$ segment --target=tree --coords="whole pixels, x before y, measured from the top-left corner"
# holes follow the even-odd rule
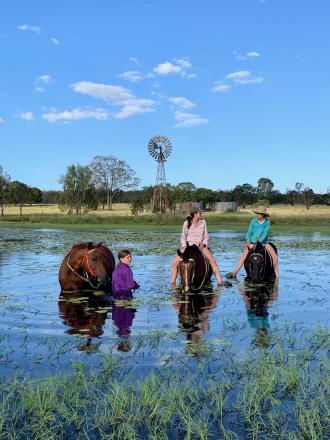
[[[64,209],[68,209],[69,213],[75,211],[76,215],[86,212],[90,209],[96,209],[97,207],[95,188],[92,182],[92,173],[89,167],[77,164],[69,166],[65,175],[60,177],[59,181],[63,186],[63,192],[60,204]]]
[[[30,188],[25,184],[19,181],[13,181],[9,183],[9,200],[16,205],[18,205],[20,209],[20,217],[22,214],[22,209],[23,205],[29,203]]]
[[[236,201],[238,205],[244,208],[248,205],[252,205],[256,200],[256,188],[251,185],[252,184],[245,183],[242,185],[237,185],[232,192],[232,196],[234,201]]]
[[[302,191],[302,195],[304,204],[305,205],[307,210],[309,210],[310,206],[312,206],[314,202],[315,198],[315,196],[314,192],[311,188],[305,187],[306,188]]]
[[[257,183],[257,190],[259,199],[266,199],[270,198],[271,193],[274,187],[274,183],[268,178],[260,177]]]
[[[114,195],[120,190],[129,189],[137,187],[140,181],[136,176],[135,171],[124,161],[112,156],[96,156],[91,163],[90,166],[95,186],[99,189],[103,189],[106,193],[108,210],[112,210],[112,203]]]
[[[182,182],[177,185],[177,189],[179,193],[178,196],[180,202],[189,202],[193,201],[193,194],[196,189],[195,185],[193,183],[189,182]]]
[[[9,187],[10,179],[9,175],[4,172],[2,167],[0,164],[0,198],[1,214],[3,217],[4,213],[4,206],[7,199],[9,195]]]
[[[32,204],[37,204],[42,202],[42,192],[39,188],[35,187],[31,187],[30,189],[29,187],[30,192],[29,197],[30,200],[28,201]]]

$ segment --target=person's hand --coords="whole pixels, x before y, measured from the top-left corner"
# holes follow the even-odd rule
[[[249,249],[253,249],[254,248],[254,244],[252,243],[248,243],[247,245]]]

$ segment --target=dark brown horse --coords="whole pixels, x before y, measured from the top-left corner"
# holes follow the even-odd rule
[[[261,282],[266,282],[273,281],[275,277],[273,262],[270,254],[262,243],[257,242],[253,249],[250,250],[245,260],[244,265],[247,275],[246,280],[251,281],[254,283]],[[275,244],[269,243],[274,249],[277,254],[277,252]]]
[[[65,256],[61,264],[59,272],[59,281],[62,291],[69,292],[74,292],[86,290],[92,291],[94,290],[111,291],[111,285],[112,273],[115,267],[115,260],[113,255],[109,248],[100,243],[95,245],[91,242],[87,243],[80,243],[73,246]]]
[[[212,270],[210,265],[207,259],[206,259],[195,244],[191,246],[187,246],[183,253],[179,249],[177,252],[181,258],[178,265],[178,271],[181,281],[181,288],[183,292],[195,291],[199,291],[205,284],[209,283],[212,275]]]

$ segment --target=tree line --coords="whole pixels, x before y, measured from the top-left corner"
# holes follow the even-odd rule
[[[95,156],[89,165],[72,164],[68,166],[64,175],[60,176],[59,181],[62,187],[62,191],[45,191],[16,180],[12,180],[0,164],[0,214],[4,215],[4,208],[6,204],[13,204],[20,207],[20,215],[24,205],[35,204],[58,204],[61,210],[78,215],[96,209],[103,209],[112,210],[113,202],[131,204],[132,213],[137,214],[150,204],[154,191],[154,186],[148,186],[138,189],[140,181],[136,173],[125,161],[112,156]],[[330,186],[325,194],[314,193],[313,189],[298,181],[294,187],[282,193],[274,188],[274,183],[268,177],[260,177],[256,187],[246,182],[231,189],[222,189],[214,190],[207,188],[197,187],[191,182],[182,182],[176,185],[167,184],[167,189],[170,209],[174,210],[177,203],[194,202],[201,202],[205,208],[216,202],[236,202],[238,206],[243,208],[257,204],[271,205],[280,203],[285,204],[304,204],[308,210],[313,204],[330,205]]]

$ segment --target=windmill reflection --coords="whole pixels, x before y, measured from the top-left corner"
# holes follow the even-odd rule
[[[268,318],[269,314],[268,308],[278,299],[278,279],[274,283],[268,284],[263,284],[255,285],[246,283],[239,286],[240,293],[245,304],[248,322],[251,328],[255,330],[255,336],[253,342],[256,346],[266,347],[269,345],[268,330],[270,326]]]
[[[202,346],[205,341],[204,338],[205,333],[209,330],[209,316],[213,309],[215,308],[219,298],[219,294],[211,293],[207,294],[203,293],[186,295],[175,293],[173,295],[174,299],[173,306],[178,313],[179,328],[185,333],[187,342],[187,350],[192,354],[198,354],[202,352]]]

